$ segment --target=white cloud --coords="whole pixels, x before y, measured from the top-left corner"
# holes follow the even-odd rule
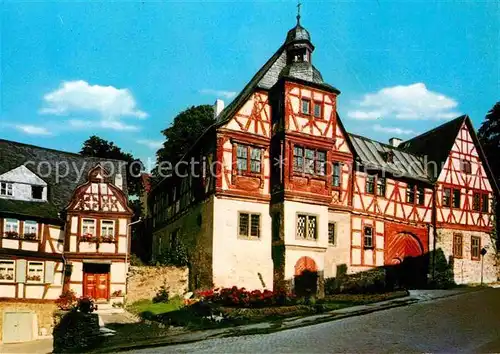
[[[203,89],[199,91],[201,94],[217,96],[218,97],[222,97],[226,99],[231,99],[235,97],[237,93],[238,92],[221,90],[207,89]]]
[[[18,130],[30,135],[38,135],[45,136],[52,135],[52,133],[45,128],[43,127],[31,125],[14,125],[14,127]]]
[[[405,129],[397,127],[382,126],[378,124],[374,124],[376,125],[373,125],[373,130],[377,132],[392,134],[401,135],[407,135],[416,134],[413,130],[409,129]]]
[[[131,92],[127,89],[120,89],[110,86],[91,85],[85,81],[81,80],[76,81],[68,81],[62,82],[59,88],[44,95],[43,99],[45,105],[39,112],[42,114],[65,115],[75,112],[93,112],[97,113],[104,119],[116,119],[129,116],[144,119],[149,115],[147,113],[138,109],[137,104]]]
[[[348,116],[353,119],[364,120],[372,120],[380,118],[393,118],[403,120],[444,119],[450,119],[459,116],[461,112],[455,111],[459,103],[455,100],[440,93],[428,90],[424,83],[416,83],[406,86],[397,86],[384,88],[374,93],[366,94],[360,102],[354,102],[358,105],[355,109],[348,111]]]
[[[120,131],[136,131],[140,130],[140,127],[133,125],[128,125],[116,120],[89,121],[77,119],[72,119],[68,121],[69,127],[75,130],[92,129],[106,129]]]
[[[148,147],[151,149],[160,149],[163,145],[163,141],[152,140],[146,139],[140,139],[142,140],[137,140],[137,143]]]

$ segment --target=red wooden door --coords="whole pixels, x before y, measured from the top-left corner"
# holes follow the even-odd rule
[[[84,296],[88,296],[96,300],[107,300],[109,297],[108,281],[109,273],[100,274],[96,273],[84,273]]]

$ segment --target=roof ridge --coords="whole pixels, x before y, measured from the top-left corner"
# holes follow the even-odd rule
[[[118,161],[122,162],[126,160],[122,160],[110,158],[106,158],[93,156],[84,156],[80,154],[72,152],[50,148],[40,146],[31,144],[24,143],[16,141],[4,139],[0,139],[0,143],[5,142],[11,144],[19,145],[34,148],[40,149],[42,150],[55,152],[73,156],[73,157],[77,157],[83,159],[90,159],[103,160]]]
[[[444,123],[421,134],[418,135],[408,140],[406,140],[401,143],[402,145],[406,144],[406,143],[418,138],[421,138],[435,132],[448,126],[460,120],[465,120],[468,116],[469,115],[465,114]]]

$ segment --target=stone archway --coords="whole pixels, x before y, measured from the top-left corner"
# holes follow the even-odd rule
[[[318,269],[316,264],[314,260],[310,257],[304,256],[299,259],[295,265],[294,288],[294,293],[298,296],[305,296],[316,295],[318,291]]]

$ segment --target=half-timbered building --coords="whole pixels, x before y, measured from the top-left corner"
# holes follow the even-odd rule
[[[52,303],[66,290],[73,290],[77,296],[89,296],[102,303],[123,301],[126,290],[126,277],[128,269],[129,245],[129,225],[132,213],[127,204],[126,179],[126,166],[124,162],[83,157],[79,155],[4,140],[0,140],[0,300],[3,304],[0,308],[0,317],[3,322],[3,338],[5,342],[38,338],[40,326],[36,325],[38,304]],[[44,333],[50,333],[50,328],[44,328]],[[23,331],[11,332],[20,327]],[[23,304],[20,312],[18,304]]]
[[[271,288],[291,283],[306,270],[316,272],[323,278],[335,277],[340,266],[346,266],[349,274],[404,262],[409,257],[427,259],[439,249],[453,266],[455,282],[465,283],[496,280],[495,257],[489,234],[492,228],[491,202],[498,191],[469,118],[462,116],[431,131],[405,142],[395,138],[386,144],[346,132],[337,111],[337,98],[341,91],[323,81],[320,71],[313,65],[315,48],[307,30],[298,24],[288,32],[285,41],[225,109],[219,100],[215,106],[216,121],[194,145],[182,162],[196,161],[191,173],[177,173],[167,177],[152,189],[149,199],[153,228],[153,257],[158,258],[176,243],[182,243],[190,256],[190,288],[242,285],[247,288]],[[432,267],[424,266],[420,275],[424,280],[432,274]],[[485,271],[480,272],[480,260],[484,261]]]

